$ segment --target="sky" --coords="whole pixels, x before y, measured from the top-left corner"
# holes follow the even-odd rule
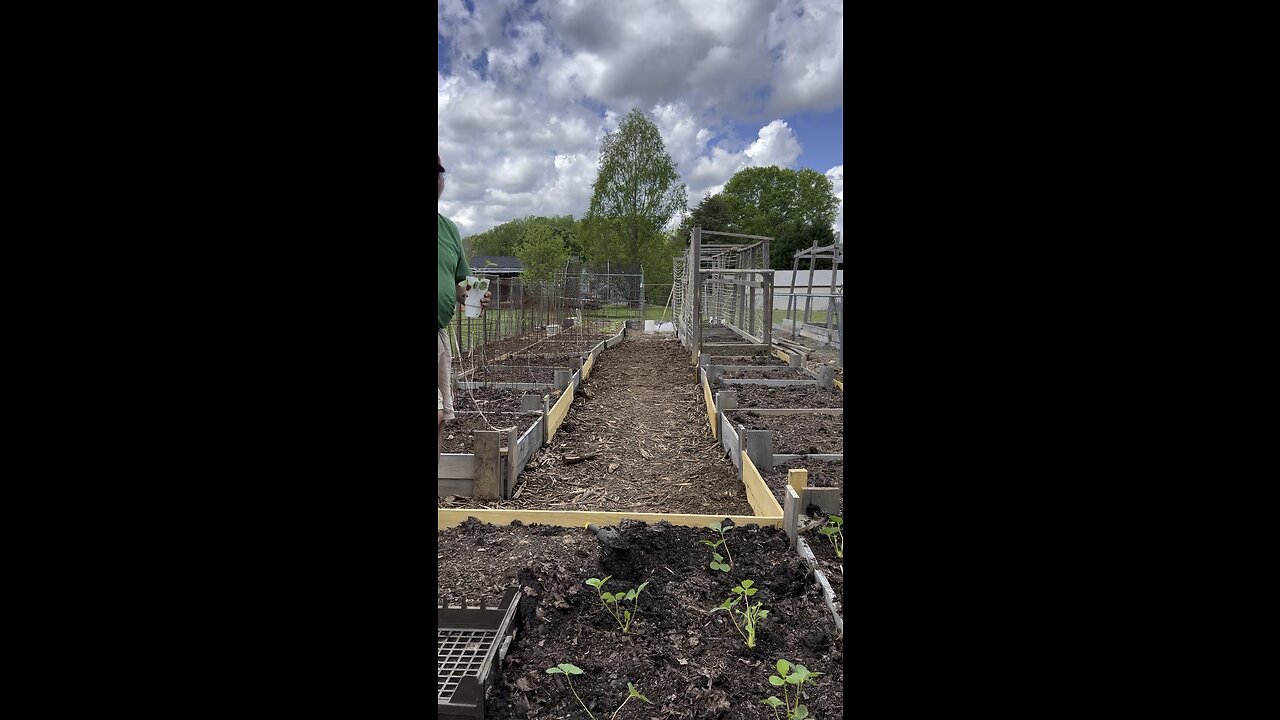
[[[465,238],[523,216],[586,215],[604,133],[614,131],[631,108],[638,108],[656,125],[687,189],[689,210],[724,186],[736,171],[755,165],[814,170],[828,175],[841,202],[834,228],[843,231],[843,0],[511,0],[440,0],[438,7],[438,150],[446,170],[446,186],[437,210],[454,221]]]

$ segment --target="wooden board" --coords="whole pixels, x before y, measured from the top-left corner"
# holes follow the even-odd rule
[[[840,380],[835,380],[833,384],[842,394],[843,391],[843,382]]]
[[[544,419],[540,417],[524,434],[517,443],[516,463],[517,473],[523,470],[530,458],[543,445],[543,425]]]
[[[440,478],[438,481],[438,497],[454,496],[467,497],[471,497],[474,491],[474,482],[470,479],[450,479]]]
[[[589,378],[590,373],[592,368],[594,364],[594,359],[595,357],[593,353],[584,364],[582,368],[582,377],[585,379]]]
[[[764,517],[746,516],[594,511],[501,510],[452,509],[438,508],[438,529],[445,529],[462,524],[469,516],[490,524],[508,525],[515,519],[525,524],[536,524],[582,529],[590,522],[602,526],[615,526],[624,519],[637,520],[652,524],[665,520],[673,525],[692,527],[706,527],[727,517],[736,525],[753,525],[779,527],[782,523],[782,517]]]
[[[783,518],[783,509],[777,502],[755,465],[744,451],[741,460],[743,481],[747,491],[748,501],[756,516]]]
[[[702,386],[708,419],[709,424],[713,434],[713,438],[718,439],[719,433],[717,426],[717,422],[718,414],[708,385],[706,373],[702,372]]]
[[[737,432],[730,421],[721,413],[719,416],[721,419],[722,446],[727,452],[737,468],[741,468],[741,457],[742,448],[740,439]]]
[[[728,355],[740,355],[765,354],[769,349],[762,344],[730,343],[704,343],[702,349],[702,354],[711,355],[719,354]]]
[[[772,353],[774,357],[788,363],[790,362],[790,354],[782,350],[774,349]]]
[[[844,460],[843,454],[813,454],[809,455],[791,454],[773,454],[773,462],[775,467],[788,463],[794,460],[805,458],[816,461],[841,462]]]
[[[438,466],[438,479],[470,479],[474,476],[475,460],[474,453],[446,453],[440,455]]]
[[[489,382],[458,382],[458,389],[473,389],[496,388],[520,390],[529,390],[546,391],[555,387],[554,384],[546,383],[511,383]]]
[[[825,603],[833,615],[838,633],[843,634],[843,624],[842,619],[835,606],[835,594],[825,575],[818,564],[817,559],[803,537],[797,539],[797,550],[800,555],[810,566],[814,573],[815,583],[821,590]]]
[[[563,422],[571,405],[575,386],[571,383],[566,390],[557,401],[548,414],[548,421],[549,425],[548,429],[547,442],[550,442],[554,437],[559,427]]]
[[[815,386],[817,381],[807,380],[758,379],[726,379],[722,378],[719,382],[725,385],[759,385],[779,387],[792,386]]]
[[[843,415],[843,408],[813,408],[803,409],[781,408],[753,408],[739,408],[737,409],[746,412],[751,412],[763,416],[771,415],[778,416],[812,414],[818,414]]]

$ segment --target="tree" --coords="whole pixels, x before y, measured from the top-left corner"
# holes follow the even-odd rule
[[[594,183],[588,218],[595,239],[592,261],[616,258],[635,264],[643,262],[642,244],[651,241],[671,218],[686,207],[686,187],[680,183],[675,163],[667,152],[657,127],[636,108],[626,116],[616,133],[607,133],[603,141],[597,178]]]
[[[523,277],[535,281],[551,281],[555,273],[563,268],[570,254],[563,240],[555,234],[553,228],[544,224],[534,224],[527,229],[520,243],[513,251],[524,267]]]
[[[794,252],[814,244],[827,245],[834,241],[833,225],[839,204],[829,178],[813,169],[791,170],[772,166],[747,168],[736,173],[726,185],[722,193],[728,213],[733,220],[734,232],[774,237],[770,250],[770,265],[775,269],[791,269]]]
[[[538,216],[527,216],[496,226],[485,232],[470,236],[463,243],[469,256],[501,256],[514,255],[516,246],[520,244],[529,228],[536,226],[546,226],[551,228],[554,235],[563,241],[572,254],[582,254],[583,248],[578,238],[580,222],[571,215],[546,217]]]
[[[701,225],[702,229],[723,232],[743,232],[737,228],[738,217],[742,214],[734,207],[736,200],[721,194],[706,196],[701,203],[686,216],[677,230],[677,237],[685,245],[689,244],[692,227]]]

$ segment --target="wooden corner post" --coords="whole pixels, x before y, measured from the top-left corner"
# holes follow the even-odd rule
[[[500,477],[499,431],[474,431],[474,497],[488,499],[499,499]]]
[[[742,446],[755,465],[762,473],[772,470],[773,466],[772,447],[772,432],[768,430],[742,430]]]

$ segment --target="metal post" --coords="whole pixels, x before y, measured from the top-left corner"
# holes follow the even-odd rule
[[[764,302],[766,309],[766,316],[763,323],[762,338],[767,353],[771,347],[772,316],[773,298],[773,278],[772,273],[762,273],[761,276],[763,281],[764,291]]]
[[[826,327],[827,333],[827,344],[830,344],[832,339],[832,330],[834,310],[834,303],[836,283],[836,278],[838,271],[838,257],[840,253],[840,233],[837,233],[832,253],[832,261],[831,280],[829,288],[828,310]]]
[[[692,263],[693,283],[692,333],[693,357],[695,361],[701,353],[702,343],[701,323],[702,319],[701,296],[701,269],[700,265],[701,241],[701,225],[696,225],[693,229],[692,241],[690,250]]]
[[[787,316],[792,322],[792,338],[797,338],[797,328],[796,323],[799,311],[798,302],[795,298],[795,283],[798,273],[798,258],[793,258],[793,269],[790,281],[790,287],[788,301],[788,309]]]

